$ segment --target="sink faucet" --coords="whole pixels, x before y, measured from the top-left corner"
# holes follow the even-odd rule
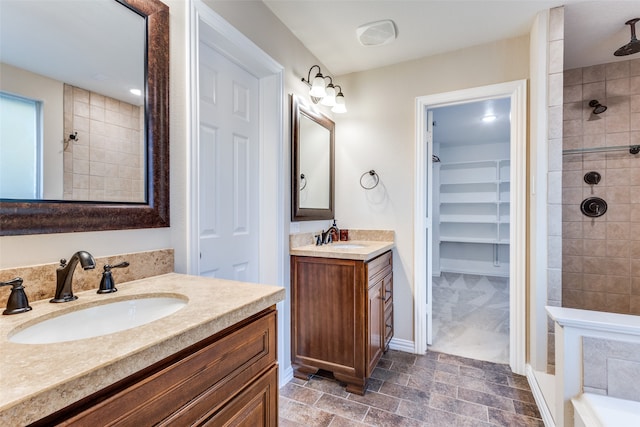
[[[79,261],[84,270],[89,270],[95,268],[96,264],[95,260],[91,254],[85,251],[78,251],[70,258],[68,265],[66,259],[60,259],[60,265],[56,271],[57,281],[55,297],[49,301],[52,303],[58,303],[72,301],[78,298],[73,295],[72,286],[72,280],[76,265]]]
[[[322,244],[332,243],[334,239],[333,234],[334,231],[335,233],[335,241],[339,240],[339,235],[340,233],[334,218],[333,224],[332,226],[328,228],[326,232],[322,232]]]

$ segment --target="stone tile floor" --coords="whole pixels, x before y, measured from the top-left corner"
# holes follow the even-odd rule
[[[340,427],[345,426],[438,426],[544,426],[525,377],[512,373],[508,365],[499,364],[429,351],[426,355],[417,355],[391,350],[383,356],[372,375],[365,396],[349,393],[328,374],[313,375],[307,382],[296,378],[280,389],[279,416],[280,427],[299,426],[309,427],[320,426]]]

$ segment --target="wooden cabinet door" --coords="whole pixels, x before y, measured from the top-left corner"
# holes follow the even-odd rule
[[[367,373],[367,378],[371,374],[383,352],[384,348],[384,336],[385,332],[384,321],[384,283],[381,279],[368,289],[368,341],[367,362],[368,366]]]

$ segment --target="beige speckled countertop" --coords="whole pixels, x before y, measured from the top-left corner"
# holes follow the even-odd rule
[[[96,290],[77,292],[78,300],[61,304],[51,304],[46,300],[31,302],[32,311],[20,314],[0,317],[0,426],[18,426],[33,422],[138,371],[279,302],[285,298],[285,290],[281,287],[223,280],[171,273],[144,279],[117,284],[118,293],[97,295]],[[53,344],[18,344],[8,341],[8,335],[15,329],[35,322],[40,318],[45,318],[105,302],[167,294],[188,298],[187,305],[169,316],[131,329],[103,336]]]
[[[394,247],[393,241],[350,240],[348,241],[343,241],[317,246],[314,244],[290,248],[290,255],[345,259],[368,261],[389,250]],[[349,247],[354,245],[359,247]]]

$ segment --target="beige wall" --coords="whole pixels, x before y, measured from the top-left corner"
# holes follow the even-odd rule
[[[336,215],[339,225],[345,228],[374,229],[391,229],[396,231],[396,254],[394,258],[394,294],[395,338],[413,341],[413,296],[414,193],[415,97],[528,78],[529,67],[529,41],[525,36],[377,69],[339,77],[347,103],[348,113],[336,117]],[[359,184],[359,176],[370,169],[375,169],[381,179],[377,191],[364,191]]]
[[[6,64],[0,62],[0,90],[16,95],[38,100],[43,102],[43,197],[47,199],[62,200],[63,187],[63,83],[59,81]]]

